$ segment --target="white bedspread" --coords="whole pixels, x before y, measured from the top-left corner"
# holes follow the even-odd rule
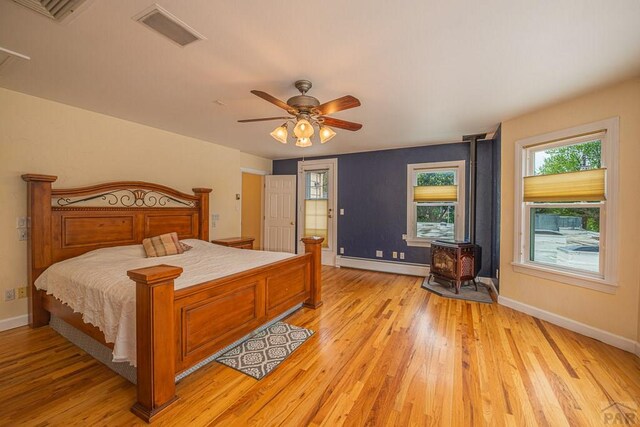
[[[136,328],[135,283],[125,274],[129,270],[163,264],[182,267],[185,271],[174,281],[176,290],[288,258],[294,255],[286,253],[245,250],[215,245],[201,240],[189,239],[183,241],[194,248],[182,254],[153,258],[146,258],[142,245],[125,246],[100,249],[52,265],[36,280],[35,285],[38,289],[44,290],[71,307],[74,311],[82,313],[83,320],[96,326],[104,333],[107,342],[114,342],[113,361],[118,362],[126,361],[136,366]]]

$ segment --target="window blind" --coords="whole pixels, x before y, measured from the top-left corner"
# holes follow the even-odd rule
[[[328,247],[328,199],[306,199],[305,203],[304,236],[314,236],[325,237],[321,247]]]
[[[458,189],[458,185],[450,185],[444,186],[414,186],[414,202],[453,202],[457,201]]]
[[[524,177],[524,202],[590,202],[606,200],[605,188],[606,174],[606,168],[597,169],[555,174]]]

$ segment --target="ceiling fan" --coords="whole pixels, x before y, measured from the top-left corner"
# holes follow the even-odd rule
[[[272,137],[283,144],[287,144],[289,122],[294,124],[293,132],[296,138],[296,146],[303,147],[308,147],[312,145],[311,138],[315,132],[314,127],[318,127],[320,142],[324,144],[336,135],[331,127],[352,131],[356,131],[362,128],[361,124],[330,117],[328,115],[337,112],[360,106],[360,101],[351,95],[347,95],[322,104],[316,98],[306,94],[313,85],[309,80],[299,80],[295,82],[295,87],[302,93],[288,99],[286,103],[262,91],[252,90],[251,93],[281,108],[292,116],[288,116],[238,120],[238,122],[243,123],[276,120],[283,120],[287,121],[270,133]]]

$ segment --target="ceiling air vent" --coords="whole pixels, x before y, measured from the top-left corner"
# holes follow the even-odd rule
[[[134,19],[142,24],[166,37],[181,46],[185,46],[199,40],[207,39],[176,17],[155,3],[152,7],[135,16]]]
[[[15,2],[31,9],[47,17],[57,21],[61,21],[70,14],[74,12],[86,0],[12,0]]]

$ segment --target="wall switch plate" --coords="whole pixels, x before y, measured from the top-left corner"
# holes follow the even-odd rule
[[[342,254],[344,254],[344,248],[342,247],[339,248],[339,253]]]
[[[340,216],[341,215],[344,215],[344,210],[342,207],[339,211]]]
[[[17,217],[16,220],[16,228],[20,229],[21,228],[27,228],[28,224],[27,219],[27,217]]]
[[[20,228],[19,230],[18,228],[18,235],[19,241],[24,241],[28,240],[28,229],[24,228]]]
[[[383,257],[383,251],[379,250],[376,250],[376,257]]]
[[[26,298],[27,296],[27,287],[19,287],[21,288],[17,288],[17,298]]]
[[[398,257],[398,252],[394,251],[392,253],[392,258],[397,259]]]
[[[404,252],[400,252],[400,259],[403,260],[405,259],[405,254]]]
[[[496,269],[496,279],[499,279],[499,269]]]
[[[16,296],[16,294],[15,289],[6,289],[5,292],[4,301],[10,301],[15,300]]]

